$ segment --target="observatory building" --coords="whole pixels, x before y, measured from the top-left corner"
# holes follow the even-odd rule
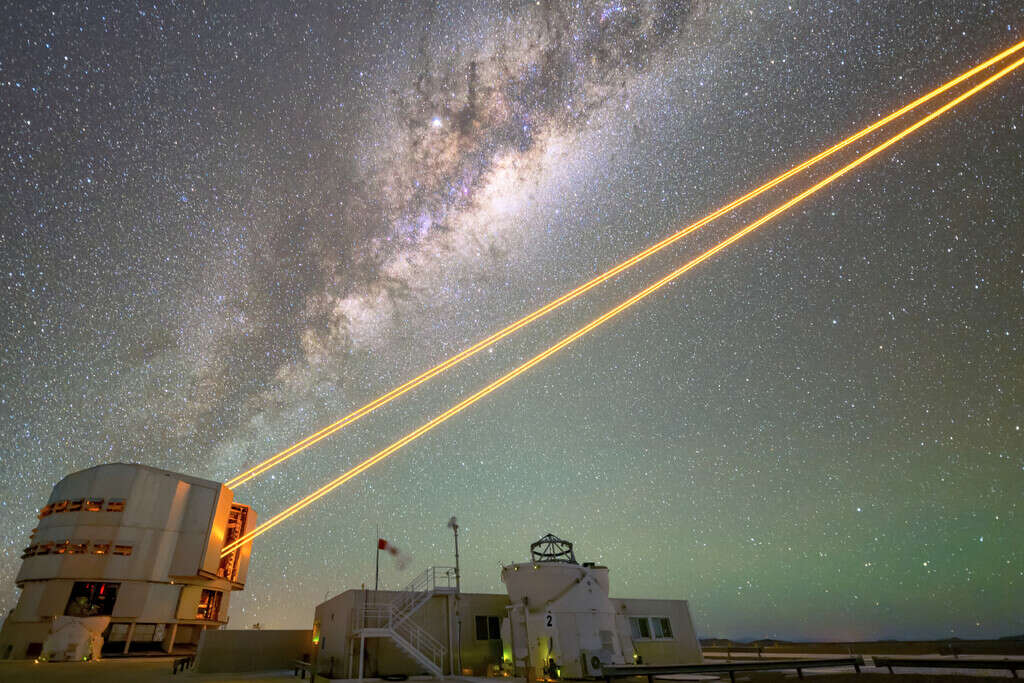
[[[40,520],[24,551],[16,585],[22,590],[18,602],[0,628],[0,658],[68,658],[65,651],[54,651],[57,631],[70,627],[95,630],[94,642],[106,653],[125,654],[148,651],[194,650],[203,630],[226,625],[230,592],[244,588],[251,545],[222,558],[220,549],[255,525],[255,515],[249,507],[234,502],[232,491],[219,483],[142,465],[106,464],[73,473],[59,482],[38,514]]]
[[[602,677],[603,665],[632,664],[672,665],[701,663],[702,655],[686,600],[610,598],[608,567],[576,561],[572,544],[549,534],[531,545],[531,561],[503,566],[501,575],[508,594],[459,593],[454,567],[430,567],[404,591],[347,590],[316,607],[313,634],[319,670],[350,678],[383,675],[512,675],[529,680]]]

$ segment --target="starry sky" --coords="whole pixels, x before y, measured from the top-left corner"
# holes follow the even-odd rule
[[[72,471],[111,461],[137,462],[223,481],[1024,37],[1024,7],[1016,0],[863,1],[733,0],[525,2],[9,3],[0,30],[0,272],[3,290],[0,384],[0,608],[13,607],[18,558],[53,483]],[[687,598],[700,635],[780,638],[994,637],[1023,632],[1024,533],[1024,91],[1024,72],[1009,77],[256,541],[247,588],[231,601],[231,626],[309,627],[314,604],[372,579],[376,531],[413,557],[408,570],[383,562],[382,584],[398,588],[425,566],[453,562],[449,516],[458,515],[465,590],[503,592],[498,565],[526,558],[529,543],[549,531],[575,542],[578,558],[608,564],[615,596]],[[770,193],[235,492],[265,519],[852,158],[848,152]]]

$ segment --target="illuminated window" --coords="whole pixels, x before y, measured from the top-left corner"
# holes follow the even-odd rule
[[[495,640],[501,638],[500,631],[500,617],[477,615],[475,619],[476,640]]]
[[[91,552],[97,555],[104,555],[110,553],[110,543],[94,543]]]
[[[38,545],[36,549],[36,555],[46,555],[51,553],[53,549],[53,542],[48,542]]]
[[[128,556],[132,554],[132,546],[124,545],[114,545],[113,550],[114,555]]]
[[[84,510],[91,512],[97,512],[102,510],[104,501],[103,499],[86,499],[84,506]]]
[[[68,504],[68,500],[56,501],[58,502],[53,503],[52,513],[61,513],[66,511]]]
[[[71,512],[76,511],[81,511],[83,506],[84,500],[82,499],[78,499],[76,500],[72,500],[68,502],[67,512]]]
[[[216,621],[218,617],[222,594],[220,591],[216,591],[204,589],[201,594],[200,600],[197,607],[196,619]]]
[[[68,554],[85,554],[88,546],[88,542],[72,542],[68,544],[67,549]]]
[[[56,544],[55,543],[53,552],[56,554],[66,554],[70,542],[67,540],[64,541]]]
[[[107,504],[107,511],[116,512],[120,512],[124,510],[125,503],[125,499],[111,499]]]
[[[117,595],[118,583],[89,582],[75,582],[72,589],[64,614],[68,616],[80,617],[103,616],[111,615]]]
[[[38,515],[40,519],[49,515],[53,512],[54,504],[50,503],[52,504],[48,504],[41,509]]]

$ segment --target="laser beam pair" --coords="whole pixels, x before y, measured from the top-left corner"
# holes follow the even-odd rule
[[[270,529],[475,403],[588,333],[600,326],[786,211],[858,167],[970,97],[978,93],[1024,64],[1023,57],[1005,67],[903,130],[681,266],[574,332],[419,427],[384,449],[275,515],[224,548],[221,555],[226,555]],[[647,258],[840,150],[1024,48],[1021,41],[858,132],[648,248],[403,384],[312,435],[230,480],[227,485],[233,489],[270,469],[432,378]]]

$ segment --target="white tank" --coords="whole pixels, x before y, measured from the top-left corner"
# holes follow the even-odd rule
[[[616,627],[616,613],[609,599],[608,568],[590,563],[583,565],[575,563],[570,544],[549,535],[534,545],[554,541],[569,547],[567,553],[557,559],[538,559],[538,553],[534,552],[535,561],[503,566],[502,579],[506,585],[511,604],[509,615],[513,657],[517,669],[525,670],[527,677],[535,679],[543,677],[578,678],[599,675],[601,664],[625,664]]]

